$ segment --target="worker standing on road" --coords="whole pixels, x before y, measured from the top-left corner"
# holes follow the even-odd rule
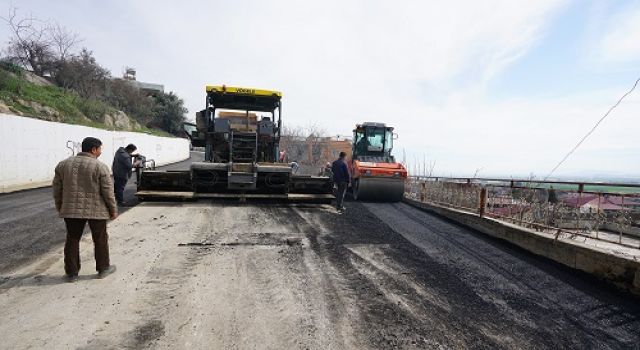
[[[332,164],[333,182],[337,186],[336,201],[336,208],[339,213],[343,213],[345,209],[343,203],[346,191],[351,181],[351,176],[346,161],[346,152],[339,152],[339,159],[335,160]]]
[[[120,147],[116,152],[113,160],[112,169],[114,180],[114,191],[116,200],[119,205],[124,205],[124,191],[127,183],[132,174],[132,168],[139,164],[132,164],[132,153],[138,149],[134,144],[130,144],[125,147]]]
[[[71,282],[77,280],[80,266],[79,243],[85,227],[88,220],[94,244],[96,267],[99,277],[102,278],[115,271],[115,265],[110,265],[107,228],[107,220],[117,218],[118,212],[113,192],[113,185],[108,167],[96,159],[102,154],[102,143],[98,138],[88,137],[82,141],[82,151],[75,156],[70,157],[62,161],[56,166],[53,184],[53,194],[56,208],[60,217],[64,218],[67,230],[67,234],[64,252],[64,260],[66,277]]]

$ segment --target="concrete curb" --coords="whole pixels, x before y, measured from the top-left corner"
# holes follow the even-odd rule
[[[6,194],[21,191],[40,188],[53,186],[52,185],[52,180],[47,180],[45,181],[28,183],[12,186],[8,186],[0,187],[0,194]]]
[[[436,205],[423,203],[405,198],[404,202],[419,209],[436,214],[472,228],[489,236],[505,240],[537,255],[543,256],[572,268],[586,272],[619,288],[640,296],[640,261],[627,256],[596,247],[592,247],[577,243],[554,239],[532,230],[496,220],[491,218],[481,217],[476,214]]]

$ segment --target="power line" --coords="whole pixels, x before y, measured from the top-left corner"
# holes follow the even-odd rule
[[[596,129],[601,123],[623,100],[625,98],[635,90],[640,81],[639,77],[635,82],[631,89],[627,92],[604,114],[587,134],[565,155],[562,159],[550,172],[544,179],[545,182],[576,150]]]

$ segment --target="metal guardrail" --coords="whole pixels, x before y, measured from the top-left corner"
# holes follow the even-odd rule
[[[526,180],[466,178],[419,177],[409,177],[405,187],[405,197],[425,203],[430,203],[475,213],[480,216],[490,217],[535,230],[554,234],[556,239],[583,237],[616,244],[632,248],[640,248],[637,238],[640,238],[640,184],[585,182],[544,181]]]

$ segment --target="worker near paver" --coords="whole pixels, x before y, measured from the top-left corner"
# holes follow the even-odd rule
[[[137,147],[133,144],[130,144],[125,147],[120,147],[116,152],[113,160],[112,167],[114,182],[114,191],[116,200],[119,205],[124,205],[124,191],[127,183],[132,174],[132,167],[139,165],[136,163],[132,163],[133,152],[137,151]]]
[[[320,172],[320,176],[325,176],[332,177],[332,164],[331,162],[327,162]]]
[[[339,213],[343,213],[345,209],[343,203],[346,191],[351,181],[351,176],[346,161],[346,152],[339,152],[339,158],[332,163],[333,182],[337,186],[336,199],[336,208]]]
[[[107,228],[107,220],[114,220],[119,215],[113,191],[113,185],[108,167],[97,159],[102,154],[102,143],[98,138],[88,137],[82,141],[82,151],[75,156],[70,157],[62,161],[56,166],[53,184],[53,194],[56,208],[60,217],[64,218],[67,234],[64,250],[64,261],[66,277],[71,282],[76,281],[81,267],[79,251],[80,240],[87,222],[90,228],[94,245],[96,268],[99,278],[103,278],[115,271],[115,265],[110,265]]]
[[[293,161],[289,163],[290,168],[292,169],[292,173],[295,174],[296,174],[299,168],[299,164],[295,161]]]

